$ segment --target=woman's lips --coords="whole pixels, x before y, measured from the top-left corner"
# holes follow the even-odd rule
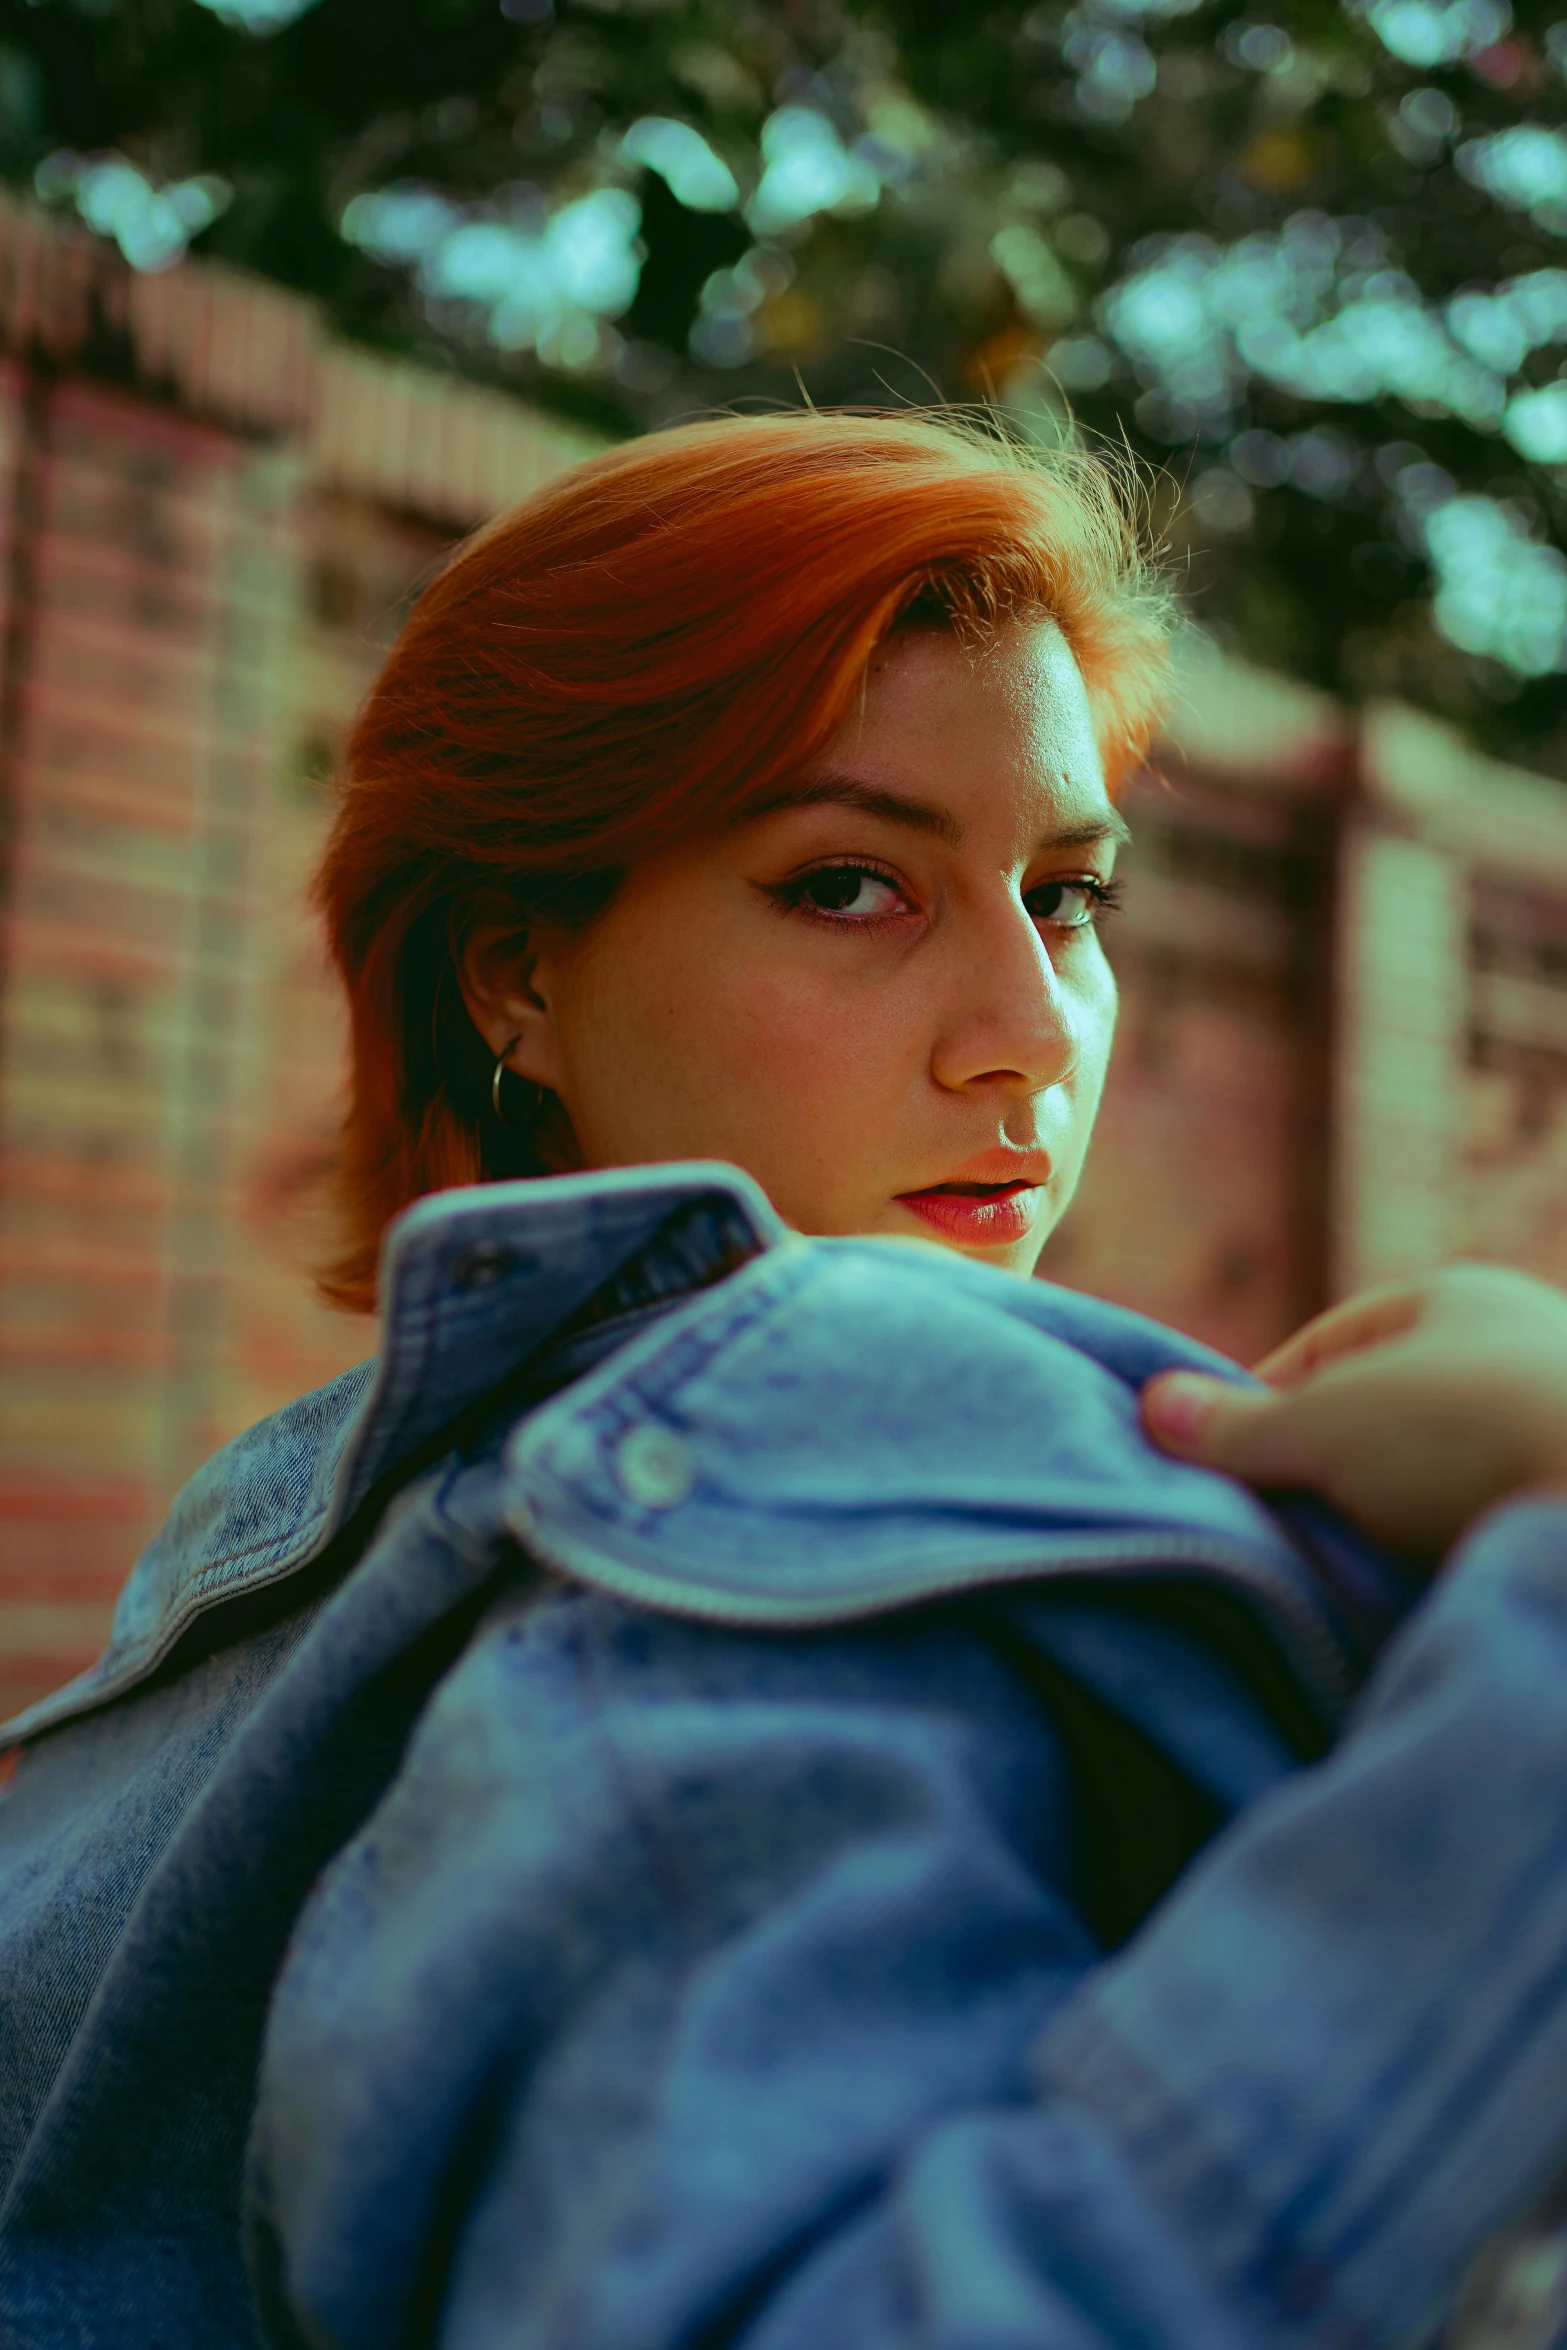
[[[1038,1216],[1042,1195],[1042,1184],[1019,1181],[996,1185],[956,1184],[898,1195],[900,1203],[951,1239],[981,1245],[1004,1245],[1024,1239]]]

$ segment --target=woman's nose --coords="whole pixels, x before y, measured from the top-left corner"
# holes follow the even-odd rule
[[[935,1082],[952,1091],[988,1084],[1030,1094],[1067,1081],[1081,1057],[1080,1010],[1063,984],[1035,922],[1020,904],[1005,924],[991,924],[960,955],[947,1017],[931,1059]]]

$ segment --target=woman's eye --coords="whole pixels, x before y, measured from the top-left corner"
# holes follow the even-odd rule
[[[820,914],[871,919],[897,911],[905,901],[893,883],[871,868],[846,865],[820,868],[798,880],[789,891],[793,902]]]
[[[1090,926],[1098,913],[1115,904],[1114,887],[1090,878],[1078,877],[1043,883],[1028,893],[1025,903],[1034,920],[1060,929],[1077,930]]]

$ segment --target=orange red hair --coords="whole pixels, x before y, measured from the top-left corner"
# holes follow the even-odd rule
[[[979,634],[1026,610],[1050,614],[1067,637],[1085,680],[1112,786],[1143,753],[1160,711],[1170,619],[1168,591],[1147,563],[1116,471],[1076,451],[1041,456],[946,415],[799,414],[712,420],[633,441],[581,464],[462,545],[414,608],[348,738],[339,809],[316,886],[351,1012],[352,1074],[339,1177],[349,1243],[322,1287],[340,1305],[371,1308],[380,1238],[387,1221],[414,1197],[445,1186],[539,1171],[525,1138],[498,1123],[490,1104],[491,1055],[464,1012],[451,959],[466,900],[498,885],[515,897],[519,921],[590,922],[627,866],[680,836],[742,815],[818,755],[845,717],[874,646],[899,625],[944,625]]]

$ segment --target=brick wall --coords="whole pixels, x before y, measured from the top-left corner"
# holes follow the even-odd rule
[[[1467,1028],[1464,1081],[1455,1106],[1460,1177],[1455,1196],[1454,1246],[1463,1253],[1509,1259],[1567,1286],[1567,896],[1481,872],[1469,890],[1472,990]]]
[[[280,461],[217,432],[76,382],[23,394],[13,522],[11,845],[0,1016],[0,1395],[7,1585],[28,1614],[12,1621],[7,1674],[32,1681],[70,1660],[93,1635],[131,1547],[165,1494],[210,1448],[226,1422],[221,1381],[241,1108],[247,1071],[257,864],[289,571]]]
[[[1365,729],[1350,852],[1362,873],[1375,860],[1382,873],[1378,902],[1345,906],[1345,941],[1381,934],[1382,984],[1362,978],[1340,1052],[1346,1186],[1339,1213],[1338,1279],[1341,1286],[1455,1257],[1489,1257],[1567,1284],[1567,796],[1559,786],[1473,756],[1431,720],[1391,707],[1373,714]],[[1382,1091],[1397,1100],[1401,1135],[1396,1149],[1369,1126],[1370,1069],[1380,1056],[1397,1062]]]
[[[189,1471],[231,1432],[374,1350],[374,1325],[327,1312],[306,1279],[324,1241],[314,1197],[336,1116],[343,1033],[304,890],[325,822],[324,782],[341,733],[419,583],[461,530],[527,493],[590,444],[496,395],[328,343],[305,305],[225,271],[191,267],[138,280],[97,244],[0,202],[0,539],[0,753],[7,812],[0,979],[0,1719],[93,1655],[130,1561]]]
[[[218,269],[135,280],[99,248],[0,199],[0,771],[8,812],[0,942],[0,1718],[89,1659],[134,1552],[184,1475],[218,1440],[374,1349],[374,1327],[321,1308],[305,1275],[324,1243],[316,1197],[336,1118],[343,1031],[304,891],[326,820],[324,785],[342,731],[419,583],[459,532],[532,489],[586,444],[498,396],[329,344],[304,305]],[[1567,1278],[1567,800],[1557,787],[1486,764],[1430,722],[1392,708],[1357,720],[1297,686],[1205,662],[1185,680],[1170,741],[1131,793],[1130,901],[1110,936],[1123,998],[1119,1044],[1082,1195],[1047,1254],[1045,1272],[1152,1313],[1248,1358],[1340,1289],[1471,1252]]]
[[[339,1115],[345,1022],[306,895],[325,827],[327,782],[345,724],[367,689],[417,587],[450,542],[438,528],[346,492],[302,487],[295,512],[296,596],[290,654],[280,684],[277,754],[270,777],[257,881],[260,916],[254,961],[257,1004],[249,1124],[237,1203],[230,1356],[223,1399],[228,1432],[246,1425],[375,1350],[375,1325],[328,1310],[316,1297],[307,1274],[330,1244],[319,1197]]]
[[[1112,1071],[1080,1199],[1047,1252],[1047,1274],[1146,1311],[1246,1360],[1312,1312],[1323,1295],[1328,1137],[1325,945],[1331,935],[1331,836],[1314,801],[1225,788],[1184,774],[1135,786],[1125,805],[1135,838],[1125,860],[1127,903],[1106,934],[1123,1002]]]

